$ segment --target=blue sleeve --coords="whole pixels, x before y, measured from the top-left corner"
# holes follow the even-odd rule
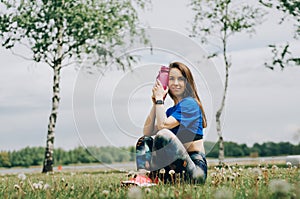
[[[197,124],[202,117],[202,114],[200,109],[197,103],[194,99],[190,98],[188,98],[181,101],[178,105],[176,109],[171,115],[172,116],[182,125],[187,128],[188,127],[192,125],[193,127],[196,122],[196,124],[195,129],[198,125]]]

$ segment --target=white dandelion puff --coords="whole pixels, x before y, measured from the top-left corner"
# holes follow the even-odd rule
[[[26,175],[24,173],[20,173],[19,175],[18,173],[18,178],[23,181],[26,179]]]
[[[43,190],[47,190],[51,188],[51,186],[50,185],[46,183],[43,187]]]
[[[286,162],[287,167],[290,168],[292,167],[292,163],[290,162]]]
[[[128,198],[133,199],[141,199],[143,197],[141,188],[137,187],[133,187],[129,189],[128,194]]]
[[[104,196],[108,196],[110,192],[107,190],[103,190],[102,193]]]
[[[175,174],[175,171],[174,170],[170,170],[169,173],[171,175]]]
[[[33,183],[32,185],[34,189],[39,189],[39,187],[38,183]]]

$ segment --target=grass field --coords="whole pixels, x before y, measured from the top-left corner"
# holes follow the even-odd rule
[[[204,185],[196,185],[185,183],[179,180],[174,184],[170,183],[157,185],[152,187],[141,188],[132,186],[130,187],[122,187],[120,181],[128,179],[128,172],[120,171],[108,171],[98,170],[74,172],[57,172],[45,175],[37,173],[6,175],[0,176],[0,198],[28,198],[32,199],[37,198],[58,198],[62,199],[81,198],[217,198],[215,199],[224,198],[260,198],[300,198],[300,169],[287,164],[283,167],[279,167],[274,165],[258,165],[254,167],[238,166],[225,166],[221,168],[215,167],[210,168],[207,180]]]

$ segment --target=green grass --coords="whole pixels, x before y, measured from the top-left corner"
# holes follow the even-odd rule
[[[161,184],[150,188],[122,187],[120,183],[122,179],[127,181],[128,177],[125,172],[113,171],[105,172],[101,171],[67,172],[58,172],[46,175],[37,173],[25,174],[26,178],[21,174],[0,176],[0,198],[61,198],[59,199],[69,198],[158,198],[257,198],[267,199],[274,198],[300,198],[300,171],[297,167],[283,168],[268,166],[250,168],[235,166],[226,166],[222,168],[210,168],[207,180],[204,185],[195,185],[182,182],[175,184]]]

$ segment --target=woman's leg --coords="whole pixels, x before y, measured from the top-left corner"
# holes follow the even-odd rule
[[[161,129],[156,135],[154,139],[152,154],[151,167],[152,170],[156,170],[172,165],[172,163],[180,161],[184,163],[184,167],[188,174],[190,178],[197,181],[201,180],[205,178],[205,171],[194,162],[189,155],[183,145],[180,141],[170,130],[166,129]]]
[[[201,168],[204,172],[204,174],[202,178],[198,178],[194,180],[197,180],[196,183],[205,183],[207,176],[207,163],[206,158],[204,153],[200,152],[192,152],[190,153],[189,154],[189,155],[193,162],[195,163],[196,167]]]
[[[151,156],[153,143],[153,139],[152,137],[144,136],[140,138],[139,139],[136,145],[136,158],[137,170],[144,169],[149,170],[150,168]]]

